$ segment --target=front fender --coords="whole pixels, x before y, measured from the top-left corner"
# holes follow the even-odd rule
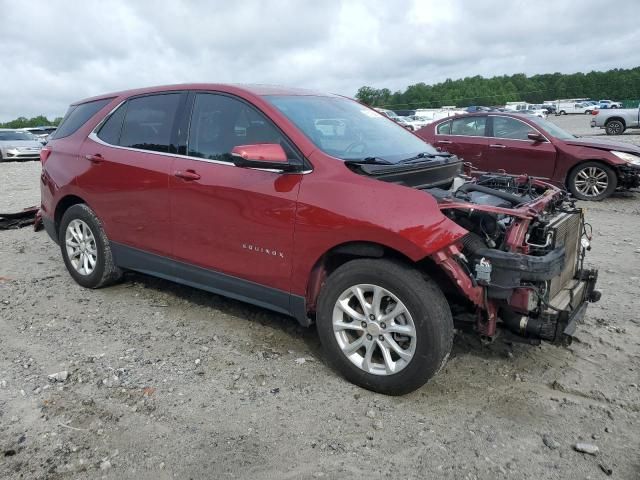
[[[378,244],[397,251],[413,261],[418,261],[453,243],[468,232],[442,214],[434,198],[423,191],[366,177],[350,171],[340,160],[329,160],[321,163],[314,161],[314,173],[305,176],[301,185],[297,208],[294,244],[294,260],[292,276],[292,289],[295,293],[303,295],[313,267],[322,256],[336,246],[352,242],[368,242]]]

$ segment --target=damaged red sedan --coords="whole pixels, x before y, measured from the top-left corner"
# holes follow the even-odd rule
[[[344,97],[275,87],[195,84],[151,88],[104,95],[75,103],[42,153],[41,214],[47,232],[58,244],[70,275],[82,286],[94,289],[117,281],[127,269],[142,272],[245,301],[295,317],[305,327],[315,323],[329,363],[352,383],[386,394],[402,394],[418,388],[442,368],[452,347],[454,323],[472,325],[479,335],[491,340],[501,326],[528,342],[568,343],[590,302],[598,301],[597,271],[584,266],[591,234],[581,212],[560,189],[532,177],[489,173],[473,180],[463,175],[461,159],[439,151],[374,110]]]

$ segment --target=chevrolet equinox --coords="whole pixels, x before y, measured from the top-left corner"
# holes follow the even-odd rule
[[[41,154],[41,218],[50,237],[60,245],[64,262],[73,279],[86,288],[98,288],[117,281],[125,270],[133,270],[221,294],[295,317],[304,326],[315,324],[328,362],[347,379],[368,389],[388,394],[403,394],[421,386],[444,366],[452,346],[454,325],[469,326],[485,339],[495,338],[498,326],[524,342],[567,344],[584,314],[588,302],[598,301],[597,271],[586,267],[584,261],[591,237],[581,211],[562,190],[529,175],[484,174],[471,180],[457,156],[441,152],[380,113],[345,97],[277,87],[194,84],[156,87],[104,95],[74,103]]]

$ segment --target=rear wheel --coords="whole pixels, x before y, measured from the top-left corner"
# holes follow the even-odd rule
[[[93,211],[86,204],[76,204],[68,208],[61,219],[59,233],[59,243],[65,264],[70,274],[79,285],[89,288],[100,288],[121,279],[122,271],[114,264],[109,242],[100,221]]]
[[[453,324],[450,309],[442,292],[431,280],[427,280],[416,270],[395,261],[373,259],[357,259],[344,264],[331,274],[318,298],[317,328],[328,362],[348,380],[367,389],[386,394],[398,395],[410,392],[420,387],[436,374],[445,363],[452,346]]]
[[[604,164],[597,162],[586,162],[579,165],[570,172],[568,179],[568,188],[575,197],[581,200],[599,201],[609,197],[615,190],[617,186],[617,177],[613,169]]]
[[[559,115],[566,115],[566,112],[563,110],[562,109],[559,113]]]
[[[608,135],[618,135],[622,134],[625,130],[625,126],[623,122],[619,120],[610,120],[606,123],[605,130]]]

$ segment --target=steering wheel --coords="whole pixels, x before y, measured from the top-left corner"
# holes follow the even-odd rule
[[[367,145],[365,142],[361,141],[356,141],[348,145],[344,151],[345,154],[354,153],[355,150],[359,147],[363,148],[362,149],[359,153],[364,153],[367,149]]]

